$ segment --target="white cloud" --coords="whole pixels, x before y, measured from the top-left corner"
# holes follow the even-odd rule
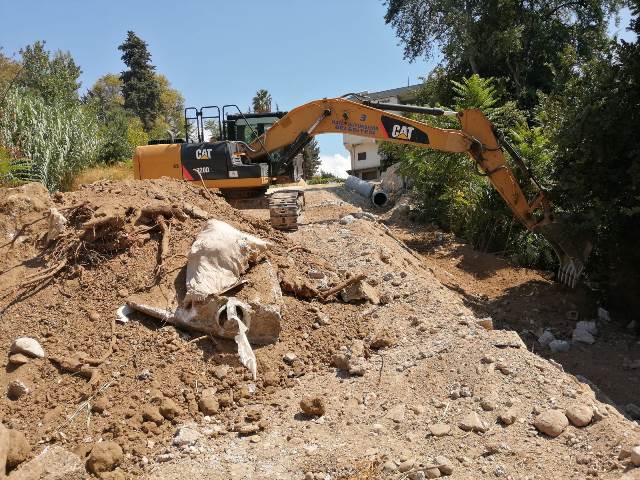
[[[338,177],[343,178],[347,178],[347,170],[350,169],[350,159],[340,154],[337,153],[332,155],[320,155],[320,159],[321,163],[320,169],[324,171],[329,172]]]

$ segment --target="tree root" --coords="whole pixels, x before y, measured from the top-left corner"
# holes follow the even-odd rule
[[[111,322],[111,337],[108,349],[105,354],[98,358],[90,357],[80,354],[76,354],[71,357],[67,357],[49,356],[48,359],[53,363],[57,365],[60,370],[66,373],[77,374],[89,380],[88,384],[93,388],[99,383],[101,376],[98,367],[108,359],[112,354],[115,348],[117,340],[115,329],[116,323],[114,318]]]

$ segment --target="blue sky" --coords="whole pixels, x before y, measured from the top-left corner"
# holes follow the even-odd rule
[[[266,88],[282,111],[317,98],[338,96],[348,92],[383,90],[417,82],[435,65],[422,60],[411,63],[405,60],[393,31],[383,20],[385,8],[381,0],[235,0],[226,2],[197,0],[174,1],[158,0],[140,0],[97,2],[82,0],[34,0],[30,1],[0,0],[0,16],[3,20],[0,32],[0,45],[6,55],[16,54],[20,48],[37,40],[46,40],[48,50],[69,50],[82,69],[83,90],[105,73],[119,72],[124,68],[117,47],[124,40],[127,30],[133,30],[149,44],[153,63],[185,97],[187,106],[236,103],[242,108],[249,106],[256,89]],[[340,134],[318,136],[324,167],[335,172],[345,171],[348,163]],[[619,27],[610,29],[622,36],[629,17],[625,14]]]
[[[200,105],[236,103],[242,108],[249,106],[255,90],[267,88],[280,109],[285,110],[317,98],[338,96],[348,92],[382,90],[419,82],[418,77],[426,74],[433,67],[422,60],[411,64],[405,60],[392,30],[383,20],[385,8],[381,1],[330,0],[212,1],[117,1],[101,2],[64,0],[46,1],[22,1],[0,0],[0,16],[3,20],[0,32],[0,45],[9,56],[25,45],[40,39],[46,40],[48,49],[69,50],[82,69],[83,88],[90,87],[97,78],[108,72],[119,72],[124,68],[117,47],[125,38],[127,30],[133,30],[149,44],[153,63],[185,97],[187,105]],[[326,168],[345,170],[347,154],[340,135],[324,135],[318,138]]]

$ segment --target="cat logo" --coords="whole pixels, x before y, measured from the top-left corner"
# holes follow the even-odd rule
[[[392,128],[391,136],[397,139],[410,141],[415,127],[407,126],[403,126],[396,124]]]
[[[212,149],[210,148],[204,148],[200,149],[196,149],[195,154],[196,159],[203,160],[207,160],[211,159],[211,155]]]
[[[424,144],[429,144],[429,139],[427,133],[419,128],[413,126],[397,118],[393,118],[386,115],[381,115],[381,121],[383,129],[382,134],[388,138],[415,143]]]

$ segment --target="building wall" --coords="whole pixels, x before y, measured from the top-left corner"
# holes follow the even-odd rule
[[[378,152],[378,146],[379,142],[374,139],[345,134],[343,136],[343,143],[350,155],[351,170],[351,174],[365,180],[376,180],[380,179],[381,169],[381,158]],[[384,98],[376,98],[376,101],[384,103],[404,103],[396,95]],[[358,160],[358,153],[366,153],[366,160]]]

